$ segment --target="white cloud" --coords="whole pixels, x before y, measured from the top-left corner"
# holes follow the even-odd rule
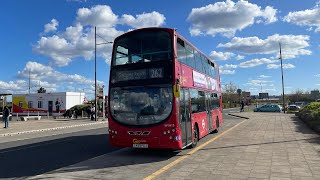
[[[37,62],[29,61],[26,64],[25,69],[24,67],[23,71],[18,71],[18,76],[21,77],[25,78],[29,78],[29,74],[31,79],[39,80],[42,79],[47,76],[51,76],[53,71],[54,71],[51,67],[47,66],[44,65]]]
[[[266,92],[271,92],[269,91],[276,92],[276,89],[274,88],[265,88],[267,89],[262,89]]]
[[[79,22],[84,26],[89,25],[93,26],[106,27],[112,27],[116,25],[118,20],[118,16],[114,14],[111,8],[112,7],[110,7],[106,5],[98,5],[88,9],[90,8],[82,8],[78,9],[77,14],[77,22]]]
[[[266,58],[262,58],[260,59],[255,59],[243,62],[239,64],[239,67],[244,68],[249,68],[265,64],[268,64],[277,62],[277,60],[271,60]]]
[[[122,18],[120,19],[120,23],[121,22],[135,28],[152,27],[158,27],[163,25],[166,19],[164,15],[154,11],[153,12],[140,14],[135,17],[131,15],[126,14],[122,15]]]
[[[267,69],[277,69],[281,67],[281,65],[279,64],[268,64],[267,67]],[[283,64],[283,69],[291,69],[296,67],[292,64],[288,63],[289,64]]]
[[[311,9],[307,9],[302,11],[288,12],[290,13],[286,16],[285,16],[283,20],[286,22],[294,24],[300,26],[305,26],[310,28],[306,29],[309,31],[315,29],[315,32],[319,32],[320,30],[320,20],[319,22],[320,16],[320,6],[318,5],[315,6],[315,7]]]
[[[261,75],[258,77],[263,78],[270,78],[272,76]]]
[[[263,92],[273,91],[275,90],[274,86],[273,81],[266,80],[260,79],[251,79],[244,85],[251,86],[249,89],[252,91],[258,91],[258,89]]]
[[[220,74],[235,74],[235,70],[220,70]]]
[[[144,26],[155,26],[164,24],[165,17],[161,14],[157,12],[145,13],[138,15],[130,21],[122,22],[118,20],[118,15],[114,14],[109,6],[105,5],[98,5],[91,8],[80,8],[77,12],[77,16],[74,25],[67,27],[64,32],[60,32],[48,37],[44,36],[39,39],[37,43],[33,47],[33,51],[40,54],[50,57],[53,65],[62,66],[68,66],[75,58],[80,57],[84,58],[85,60],[89,60],[93,59],[94,51],[94,30],[93,26],[97,26],[97,43],[105,43],[106,41],[111,42],[118,36],[124,32],[116,29],[116,25],[119,24],[130,23],[127,25],[138,27],[139,25]],[[97,56],[104,58],[106,63],[110,63],[112,44],[105,44],[97,46]],[[132,15],[125,15],[128,17]]]
[[[8,91],[21,90],[25,89],[26,82],[24,81],[10,81],[8,82],[0,81],[0,90],[2,91],[6,91],[6,90]]]
[[[43,37],[39,40],[37,45],[33,47],[34,51],[40,54],[46,55],[50,57],[54,60],[54,64],[58,65],[59,66],[64,66],[68,65],[71,61],[71,57],[76,55],[74,51],[73,52],[74,46],[71,45],[73,44],[69,44],[66,39],[62,38],[58,36],[55,35],[51,37]]]
[[[6,93],[18,94],[22,94],[29,93],[29,80],[28,82],[25,80],[18,80],[14,81],[10,81],[8,82],[0,81],[0,91]],[[48,92],[52,92],[56,90],[56,85],[54,84],[43,81],[30,80],[30,92],[35,92],[35,89],[39,89],[40,88],[39,85],[45,87],[45,88],[47,91]]]
[[[272,82],[272,81],[257,79],[251,79],[253,80],[249,80],[247,84],[246,82],[247,85],[256,86],[270,86],[267,84]]]
[[[239,55],[237,55],[236,58],[236,60],[241,60],[245,58],[245,56]]]
[[[257,92],[258,90],[258,88],[249,88],[249,91],[252,91]]]
[[[230,64],[226,64],[224,65],[219,67],[222,69],[235,69],[239,66],[238,65]]]
[[[44,27],[44,31],[45,33],[52,32],[57,30],[57,25],[58,27],[59,23],[56,19],[52,19],[50,23],[46,24]]]
[[[311,51],[304,48],[309,46],[309,42],[310,37],[306,35],[283,35],[275,34],[270,36],[263,40],[257,37],[247,37],[243,38],[239,37],[235,37],[229,42],[225,44],[220,44],[216,47],[222,47],[229,51],[237,51],[242,53],[251,54],[275,54],[276,57],[279,57],[279,42],[281,42],[282,51],[282,55],[283,59],[295,58],[296,56],[303,55],[311,55]]]
[[[64,37],[72,43],[74,44],[75,43],[80,39],[82,35],[83,27],[80,23],[78,23],[74,26],[71,26],[67,27],[65,32]]]
[[[210,53],[210,57],[214,60],[216,61],[219,60],[227,60],[231,58],[231,57],[235,55],[234,53],[228,52],[219,52],[213,51]]]
[[[320,77],[320,74],[315,74],[317,75],[313,75],[316,77]]]
[[[276,14],[277,10],[272,7],[268,6],[264,9],[263,9],[255,4],[249,3],[251,2],[241,0],[237,2],[234,2],[230,0],[226,0],[225,2],[217,2],[213,4],[210,4],[204,7],[198,8],[193,8],[187,19],[192,23],[190,30],[191,35],[196,36],[202,34],[206,34],[214,36],[219,33],[225,36],[229,37],[234,36],[236,31],[240,31],[256,22],[257,23],[263,22],[267,24],[277,21]]]
[[[76,74],[65,74],[55,70],[52,68],[48,66],[38,63],[39,62],[28,61],[26,65],[22,71],[18,71],[18,78],[23,78],[28,79],[30,74],[30,79],[31,79],[37,82],[44,83],[46,84],[46,87],[56,88],[58,85],[62,85],[62,86],[70,84],[76,86],[90,87],[94,84],[94,80],[89,79],[83,76]],[[103,84],[102,80],[97,83]]]

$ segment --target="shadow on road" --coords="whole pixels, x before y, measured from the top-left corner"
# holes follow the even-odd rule
[[[111,147],[107,134],[101,134],[99,135],[75,136],[48,141],[4,149],[0,150],[0,178],[23,178],[30,177],[46,173],[69,172],[122,166],[149,163],[167,160],[179,153],[172,150],[154,149],[137,149],[123,148],[125,149]],[[80,163],[85,160],[87,162]],[[113,152],[117,150],[121,151]]]
[[[117,150],[119,148],[112,148],[108,142],[108,134],[101,134],[97,135],[74,136],[36,143],[10,148],[0,150],[0,178],[18,178],[38,175],[83,161],[95,157]]]
[[[101,156],[98,158],[94,158],[87,161],[72,165],[72,166],[47,173],[49,174],[43,178],[43,180],[49,178],[51,173],[54,177],[58,177],[55,175],[62,173],[77,172],[90,170],[94,170],[108,171],[113,172],[112,169],[105,170],[108,168],[121,167],[125,167],[131,165],[140,165],[152,163],[157,162],[165,161],[177,155],[180,151],[169,150],[161,149],[141,149],[123,148],[125,149]],[[42,179],[42,178],[40,177],[36,179]]]

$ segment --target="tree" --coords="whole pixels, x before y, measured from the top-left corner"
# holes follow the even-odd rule
[[[230,82],[230,83],[224,85],[223,92],[223,102],[228,103],[229,103],[229,107],[231,107],[231,104],[238,101],[237,94],[237,87],[234,83]]]
[[[46,93],[46,89],[45,89],[42,87],[40,87],[40,89],[36,91],[39,93]]]
[[[223,89],[223,92],[226,94],[235,94],[237,91],[237,87],[233,82],[229,82],[229,84],[226,84]]]
[[[242,90],[241,89],[237,89],[237,93],[239,96],[239,104],[241,101],[241,96]]]
[[[299,89],[295,90],[290,96],[289,94],[289,101],[293,103],[302,101],[305,102],[310,102],[312,101],[312,97],[310,93],[311,92],[305,91],[306,92],[302,91],[304,90]]]

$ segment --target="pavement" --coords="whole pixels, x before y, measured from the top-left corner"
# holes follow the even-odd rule
[[[170,152],[154,150],[146,151],[135,151],[130,148],[126,148],[85,161],[38,176],[32,177],[29,179],[170,179],[174,180],[181,179],[275,179],[320,179],[320,136],[310,129],[300,120],[293,115],[289,114],[275,113],[261,113],[245,112],[243,113],[234,113],[234,115],[245,117],[250,119],[242,119],[238,121],[231,127],[214,135],[209,135],[199,142],[203,142],[195,148],[190,150],[184,150],[176,154]],[[149,154],[155,152],[152,156]]]
[[[80,118],[78,119],[43,119],[39,120],[17,121],[13,120],[9,122],[9,128],[5,128],[1,127],[0,130],[0,143],[32,138],[60,134],[80,131],[104,127],[107,127],[107,120],[103,121],[102,119],[98,119],[98,121],[92,121],[87,118]]]

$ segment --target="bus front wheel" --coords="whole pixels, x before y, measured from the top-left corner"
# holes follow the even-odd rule
[[[198,127],[195,123],[194,128],[193,137],[193,141],[191,147],[193,148],[197,146],[197,143],[199,139],[199,134]]]

